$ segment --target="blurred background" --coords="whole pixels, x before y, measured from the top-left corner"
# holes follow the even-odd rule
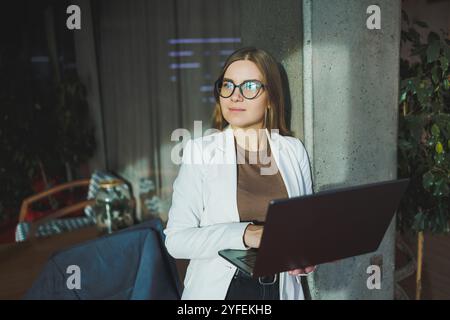
[[[359,285],[351,287],[348,273],[339,280],[314,279],[311,287],[332,286],[315,295],[319,298],[415,298],[450,299],[449,185],[450,179],[449,60],[450,0],[421,0],[381,1],[382,30],[371,34],[364,27],[369,1],[271,1],[151,0],[77,0],[18,0],[3,2],[0,15],[0,244],[10,247],[26,240],[29,226],[66,206],[73,206],[86,199],[95,200],[101,181],[121,180],[130,205],[131,222],[122,227],[155,218],[166,222],[178,166],[171,161],[171,150],[177,142],[171,140],[171,133],[179,127],[194,131],[194,121],[202,121],[203,131],[211,127],[211,117],[214,104],[213,85],[227,56],[244,45],[254,45],[267,50],[278,59],[285,82],[288,125],[306,145],[311,158],[316,190],[399,177],[414,178],[381,251],[385,257],[376,263],[387,265],[383,270],[390,284],[380,293],[363,293]],[[98,224],[94,212],[75,206],[69,217],[81,223],[79,227],[51,226],[48,235],[60,234],[84,227],[79,218],[94,218],[85,225]],[[63,241],[50,240],[46,254],[30,253],[35,261],[45,261],[53,250],[94,237],[94,232]],[[66,25],[70,14],[65,10],[75,3],[81,10],[81,30],[69,30]],[[16,280],[0,295],[5,298],[20,296],[23,290]],[[66,185],[64,191],[49,195],[48,191]],[[14,267],[14,259],[9,259],[3,270]],[[327,273],[334,279],[343,272]],[[373,108],[357,109],[362,104]],[[349,270],[344,263],[339,268]]]

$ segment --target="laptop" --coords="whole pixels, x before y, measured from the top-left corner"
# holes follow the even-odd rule
[[[277,199],[270,201],[259,249],[239,250],[228,249],[219,251],[219,255],[253,278],[272,275],[290,270],[312,266],[376,251],[380,244],[408,185],[410,179],[400,179],[323,191],[315,194],[285,199]]]

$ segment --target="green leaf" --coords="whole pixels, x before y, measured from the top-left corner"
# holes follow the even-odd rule
[[[411,78],[408,82],[408,87],[414,94],[417,93],[417,89],[420,85],[420,79],[416,78]]]
[[[448,44],[443,44],[442,48],[443,47],[444,56],[448,59],[446,60],[449,60],[450,62],[450,45]]]
[[[438,142],[436,145],[435,149],[438,154],[444,153],[443,152],[443,147],[441,142]]]
[[[440,38],[439,34],[436,33],[436,32],[430,31],[432,32],[429,32],[427,40],[428,42],[428,44],[430,44],[435,41],[440,42]]]
[[[435,155],[434,158],[436,165],[441,166],[443,163],[445,159],[445,157],[443,153],[439,153]]]
[[[420,44],[420,34],[415,30],[416,29],[410,28],[408,32],[409,36],[412,40],[414,42]]]
[[[407,152],[413,149],[413,144],[409,141],[403,139],[399,139],[398,144],[399,149],[402,151]]]
[[[410,21],[409,23],[409,19],[407,14],[403,9],[402,11],[402,18],[409,26]]]
[[[447,72],[449,64],[449,60],[446,56],[442,56],[440,57],[440,61],[442,72],[442,76],[445,77],[446,72]]]
[[[414,229],[418,231],[423,231],[425,226],[425,216],[420,210],[419,213],[418,211],[414,217],[413,228]]]
[[[435,196],[446,196],[450,193],[450,189],[445,179],[441,178],[435,184],[435,186],[433,194]]]
[[[433,101],[432,104],[432,108],[433,112],[437,113],[441,111],[443,107],[439,102],[435,101]]]
[[[423,107],[427,105],[428,101],[428,91],[426,87],[425,88],[425,83],[426,82],[422,81],[419,87],[416,88],[416,90],[417,98],[421,107]]]
[[[440,131],[439,127],[435,124],[434,123],[431,129],[432,135],[436,137],[439,137],[440,133]]]
[[[435,65],[432,70],[432,79],[435,84],[438,84],[439,82],[439,80],[438,67]]]
[[[412,136],[416,143],[420,143],[424,126],[425,119],[423,115],[410,115],[405,117],[405,123],[408,128],[410,131]]]
[[[437,61],[439,57],[440,49],[440,44],[439,40],[432,40],[429,44],[426,52],[427,58],[427,63],[431,63]]]
[[[402,79],[400,82],[400,87],[402,92],[408,92],[408,91],[410,88],[409,84],[411,80],[409,79]]]
[[[414,23],[415,24],[423,28],[428,28],[428,27],[427,23],[424,22],[419,20],[415,20]]]
[[[445,79],[443,82],[444,90],[446,90],[446,91],[450,89],[450,83],[448,79]]]
[[[399,104],[400,103],[402,103],[406,100],[407,94],[406,90],[405,92],[403,92],[400,98]]]
[[[425,173],[422,178],[423,181],[423,185],[424,189],[429,190],[433,186],[434,182],[434,175],[429,171]]]

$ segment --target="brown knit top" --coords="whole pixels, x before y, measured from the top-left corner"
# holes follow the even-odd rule
[[[241,221],[253,221],[264,222],[266,217],[268,204],[271,200],[275,199],[288,198],[288,194],[284,182],[276,164],[275,160],[272,156],[269,143],[267,143],[267,147],[263,150],[257,151],[249,151],[241,147],[235,140],[237,165],[237,200],[239,216]],[[260,173],[262,167],[267,168],[271,168],[269,175]]]

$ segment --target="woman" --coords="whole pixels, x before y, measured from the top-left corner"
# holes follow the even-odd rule
[[[293,197],[313,193],[309,162],[306,151],[300,140],[289,136],[284,117],[284,103],[280,73],[276,61],[265,51],[250,47],[235,51],[227,60],[215,85],[216,106],[213,114],[214,126],[220,132],[188,141],[183,151],[182,165],[175,183],[167,227],[164,231],[166,235],[166,247],[173,258],[190,260],[184,283],[183,299],[305,299],[299,276],[313,271],[314,267],[293,270],[275,275],[270,279],[252,279],[239,272],[236,267],[219,256],[218,251],[225,249],[241,249],[258,248],[264,228],[259,222],[264,222],[268,203],[273,199]]]

